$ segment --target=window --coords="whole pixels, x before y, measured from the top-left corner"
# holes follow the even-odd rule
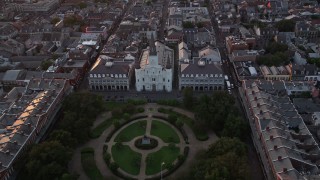
[[[163,82],[165,82],[165,78],[163,78]]]
[[[143,81],[144,83],[144,78],[142,79]]]

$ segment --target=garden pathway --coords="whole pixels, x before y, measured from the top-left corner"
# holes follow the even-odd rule
[[[113,129],[113,125],[106,129],[100,137],[96,139],[91,140],[85,144],[77,148],[74,153],[73,157],[69,165],[69,169],[71,173],[76,173],[80,175],[79,180],[87,180],[88,178],[85,173],[82,167],[81,162],[81,149],[85,147],[91,147],[95,149],[95,160],[97,166],[104,178],[109,180],[114,179],[120,179],[114,175],[107,166],[103,159],[103,148],[104,144],[108,144],[108,151],[111,155],[111,148],[114,143],[114,139],[121,130],[138,121],[134,121],[129,123],[120,129],[116,132],[108,143],[104,143],[108,135]],[[173,173],[168,179],[178,177],[185,172],[195,158],[198,151],[207,149],[210,145],[217,141],[218,139],[214,132],[209,132],[209,139],[206,141],[201,141],[197,140],[192,130],[189,126],[184,125],[183,127],[186,132],[188,136],[189,145],[185,144],[182,135],[177,131],[176,131],[180,139],[180,143],[176,145],[179,146],[182,153],[185,146],[189,146],[190,150],[188,156],[186,160],[178,170]],[[151,125],[153,118],[150,116],[154,113],[150,110],[153,109],[156,113],[158,108],[162,107],[165,108],[171,108],[172,110],[185,115],[190,118],[194,119],[194,114],[186,110],[179,108],[160,105],[153,103],[148,104],[144,105],[145,110],[144,115],[148,115],[147,119],[146,134],[158,140],[158,147],[162,147],[168,145],[168,143],[164,143],[162,140],[157,137],[150,135]],[[125,175],[136,178],[142,180],[151,177],[159,176],[160,173],[150,176],[146,176],[145,173],[146,165],[145,160],[148,154],[160,150],[157,148],[150,150],[143,150],[148,152],[141,153],[142,157],[140,172],[138,176],[133,176],[127,173],[120,169],[118,170]],[[98,117],[96,121],[92,127],[95,127],[106,119],[111,117],[111,112],[105,113]],[[144,151],[142,150],[137,151],[134,145],[134,140],[122,144],[128,145],[133,150],[139,152]],[[167,124],[174,129],[177,129],[172,125],[165,121],[161,121]]]

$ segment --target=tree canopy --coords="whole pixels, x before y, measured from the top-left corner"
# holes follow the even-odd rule
[[[279,32],[292,32],[294,31],[296,22],[293,20],[282,20],[278,22],[277,22],[275,26],[276,27],[277,27]]]
[[[249,170],[248,165],[248,160],[246,156],[247,152],[246,145],[237,138],[220,138],[216,143],[212,144],[206,153],[203,157],[198,158],[198,161],[192,168],[190,175],[193,179],[226,179],[224,180],[238,179],[243,180],[248,179],[248,174]]]
[[[194,28],[195,26],[192,22],[188,21],[184,22],[183,22],[182,26],[184,27],[182,28]]]
[[[49,141],[34,146],[28,155],[28,160],[25,166],[26,168],[26,174],[24,178],[39,180],[45,179],[52,180],[59,178],[63,174],[67,172],[67,167],[68,163],[71,158],[72,153],[71,149],[65,147],[57,141]]]

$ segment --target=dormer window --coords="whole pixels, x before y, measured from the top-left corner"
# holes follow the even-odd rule
[[[103,79],[105,76],[105,74],[102,74]]]
[[[192,73],[191,76],[192,77],[194,77]]]
[[[112,73],[110,76],[113,77],[114,77]]]
[[[122,78],[122,74],[119,74],[119,78]]]
[[[123,77],[126,78],[126,74],[123,74]]]
[[[93,74],[90,74],[90,77],[93,77]]]
[[[196,74],[196,77],[198,77],[198,74]]]
[[[182,74],[182,77],[184,77],[184,74]]]

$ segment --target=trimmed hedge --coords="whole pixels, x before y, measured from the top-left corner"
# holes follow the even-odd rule
[[[142,139],[144,138],[140,138],[136,140],[134,144],[135,144],[135,148],[136,147],[139,149],[145,150],[149,150],[154,148],[158,146],[158,141],[156,139],[150,138],[150,144],[142,144]]]
[[[163,178],[168,176],[170,175],[178,169],[185,161],[188,156],[189,151],[189,147],[185,147],[184,149],[183,156],[182,154],[183,158],[178,158],[178,162],[175,164],[174,165],[174,166],[164,173],[162,175]],[[148,178],[145,180],[159,180],[160,178],[160,176],[157,176],[152,178]]]
[[[108,143],[114,134],[115,133],[122,127],[127,124],[135,120],[140,119],[146,118],[149,116],[145,115],[140,115],[142,116],[138,116],[130,119],[126,121],[121,124],[116,128],[116,127],[110,132],[106,139],[106,143],[107,141]]]

